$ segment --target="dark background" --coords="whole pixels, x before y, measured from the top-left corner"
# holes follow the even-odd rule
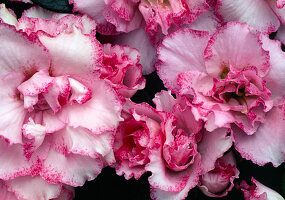
[[[147,178],[152,174],[148,173],[144,174],[139,180],[132,179],[127,181],[121,176],[116,175],[115,170],[109,167],[103,169],[101,174],[94,180],[86,183],[83,187],[79,187],[75,189],[75,200],[86,199],[86,195],[91,197],[87,199],[105,200],[114,199],[114,195],[117,199],[132,200],[145,200],[150,199],[150,190]],[[263,184],[271,188],[276,191],[284,197],[285,195],[285,162],[277,168],[273,168],[272,164],[268,164],[263,167],[254,164],[250,161],[241,158],[241,157],[235,150],[235,154],[237,161],[238,168],[240,171],[240,178],[234,182],[238,183],[242,180],[250,181],[251,177],[253,177]],[[136,103],[146,102],[154,106],[151,100],[154,96],[155,93],[165,89],[161,81],[155,72],[146,76],[146,89],[137,92],[132,99]],[[33,0],[34,3],[51,10],[58,12],[72,12],[72,6],[68,4],[67,0]],[[7,7],[12,9],[19,18],[24,10],[29,8],[33,5],[16,2],[11,2],[7,0],[0,0],[0,3],[5,3]],[[194,188],[189,193],[187,200],[210,200],[216,198],[209,198],[202,194],[198,188]],[[219,200],[240,200],[244,199],[242,193],[235,188],[227,196]],[[274,37],[273,33],[270,37]],[[97,37],[100,41],[100,36]]]

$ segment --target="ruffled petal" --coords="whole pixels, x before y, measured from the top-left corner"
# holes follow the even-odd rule
[[[117,31],[119,32],[123,32],[127,33],[136,29],[140,27],[142,22],[142,16],[138,9],[135,10],[134,16],[130,21],[126,21],[125,19],[120,18],[118,13],[114,11],[111,7],[106,7],[103,12],[103,14],[105,18],[107,21],[115,26]]]
[[[204,50],[211,35],[207,32],[196,31],[189,29],[181,29],[165,38],[158,50],[159,59],[161,63],[157,65],[158,74],[163,81],[166,87],[174,92],[178,92],[179,87],[176,82],[177,82],[177,78],[180,73],[191,70],[204,72],[206,71],[204,63]]]
[[[86,129],[82,128],[76,128],[69,127],[67,126],[66,128],[59,131],[53,134],[53,144],[52,144],[55,149],[64,149],[69,153],[73,153],[91,157],[94,158],[98,157],[98,153],[102,156],[108,155],[111,150],[112,150],[114,139],[114,135],[111,133],[104,133],[97,135],[94,134]]]
[[[70,200],[74,199],[74,188],[66,185],[63,185],[62,188],[60,195],[54,200]]]
[[[46,131],[46,127],[39,124],[35,124],[33,120],[30,118],[28,123],[23,125],[22,132],[23,130],[23,134],[27,139],[31,140],[24,145],[26,157],[28,155],[31,155],[43,142],[45,137]],[[30,157],[27,158],[30,159]]]
[[[227,196],[228,192],[232,190],[234,186],[234,180],[239,177],[239,172],[237,168],[236,167],[236,163],[233,152],[229,152],[222,157],[217,160],[215,165],[215,169],[205,174],[200,177],[199,187],[202,192],[206,195],[210,197],[217,197],[215,198]]]
[[[264,77],[269,70],[270,69],[268,52],[262,49],[262,44],[258,37],[258,35],[252,32],[250,27],[246,24],[243,24],[235,22],[231,22],[219,29],[213,36],[209,42],[205,50],[205,61],[206,67],[208,74],[214,77],[220,77],[224,69],[232,67],[237,70],[240,71],[249,66],[253,66],[257,68],[258,74],[260,77]]]
[[[173,106],[175,105],[176,101],[174,97],[172,96],[170,91],[166,91],[162,90],[161,92],[155,94],[155,98],[153,100],[156,106],[156,110],[159,111],[172,112]]]
[[[23,80],[25,76],[21,73],[9,73],[4,75],[2,73],[0,76],[0,99],[1,97],[0,106],[0,136],[4,138],[8,142],[11,144],[18,143],[22,143],[22,126],[24,122],[25,116],[27,112],[24,108],[23,102],[19,98],[20,94],[17,94],[17,87]]]
[[[189,24],[183,25],[182,27],[188,28],[201,31],[207,31],[211,34],[212,34],[217,31],[217,29],[221,26],[220,21],[216,16],[213,11],[210,10],[210,11],[203,13],[197,17],[197,19],[193,22]]]
[[[5,182],[1,180],[0,183],[0,198],[4,200],[18,200],[18,199],[14,193],[13,192],[9,192],[7,189],[7,188],[4,183]]]
[[[99,33],[107,35],[117,33],[116,31],[116,27],[112,24],[108,22],[107,21],[102,13],[103,13],[104,10],[106,6],[106,4],[104,0],[95,0],[97,1],[89,0],[69,0],[69,4],[73,4],[73,12],[80,12],[80,13],[89,15],[92,18],[98,23],[97,30]]]
[[[43,117],[42,123],[45,127],[46,131],[46,133],[53,133],[62,129],[65,127],[65,123],[59,120],[58,116],[54,114],[51,110],[45,110],[47,111],[43,112]]]
[[[30,176],[24,176],[9,180],[4,183],[7,187],[8,191],[12,192],[16,195],[18,199],[24,200],[28,200],[35,199],[35,200],[40,199],[47,200],[52,199],[58,197],[61,191],[61,185],[54,184],[50,184],[44,180],[39,176],[32,177]]]
[[[192,165],[189,169],[191,169],[187,172],[192,175],[188,179],[187,183],[184,188],[180,191],[176,192],[166,191],[156,188],[151,188],[151,195],[152,199],[161,200],[177,200],[184,199],[187,197],[189,190],[193,188],[197,185],[199,179],[200,178],[196,176],[199,175],[201,169],[201,165],[199,159],[201,158],[200,155],[197,155],[196,158],[197,159]]]
[[[95,179],[100,172],[103,166],[101,159],[99,158],[94,159],[89,157],[71,153],[66,155],[63,154],[51,149],[48,156],[43,164],[43,168],[41,172],[41,176],[47,181],[54,184],[63,183],[73,186],[82,186],[86,180],[89,181]]]
[[[69,97],[69,101],[72,105],[74,103],[83,104],[92,98],[92,94],[91,90],[82,84],[78,81],[75,80],[71,78],[68,78],[71,89],[71,96]]]
[[[128,45],[139,50],[141,56],[140,59],[140,63],[141,63],[143,67],[142,71],[143,75],[146,75],[152,73],[155,69],[155,64],[157,60],[157,56],[156,49],[151,43],[144,29],[140,28],[138,29],[128,33],[124,33],[117,36],[113,36],[114,38],[114,43],[122,45]]]
[[[0,67],[1,65],[0,73],[13,72],[13,71],[18,72],[23,72],[27,75],[32,74],[40,70],[49,69],[50,63],[49,56],[47,51],[43,45],[34,37],[31,41],[26,34],[15,31],[15,28],[5,24],[0,24],[0,35],[1,39],[0,44]]]
[[[28,9],[23,12],[21,17],[38,18],[50,19],[55,13],[56,12],[53,12],[38,6],[34,6]]]
[[[244,195],[245,200],[284,200],[284,198],[279,194],[275,191],[268,187],[262,184],[252,177],[251,180],[253,184],[254,185],[249,185],[244,181],[242,181],[239,187],[242,191]]]
[[[2,164],[1,163],[0,170],[0,178],[4,180],[12,179],[19,176],[24,175],[22,176],[27,175],[37,172],[37,167],[40,167],[40,163],[35,164],[38,165],[33,169],[36,171],[32,171],[30,163],[27,162],[24,156],[24,153],[23,148],[21,145],[17,144],[9,146],[6,142],[1,139],[0,142],[0,160]]]
[[[276,37],[275,35],[275,39],[279,40],[282,44],[285,44],[285,25],[281,25],[277,32]]]
[[[231,137],[226,135],[227,134],[229,130],[225,128],[221,128],[211,132],[206,132],[202,133],[202,139],[200,143],[198,143],[198,151],[201,155],[202,171],[203,174],[206,173],[215,168],[215,163],[217,159],[223,156],[223,155],[232,145]]]
[[[225,22],[233,21],[244,22],[248,23],[249,25],[262,32],[269,33],[274,32],[279,28],[280,23],[278,19],[266,1],[252,0],[245,1],[241,0],[218,0],[216,8],[217,13],[222,17]]]
[[[278,18],[281,22],[283,24],[285,24],[285,16],[284,11],[285,13],[284,3],[280,3],[280,0],[277,0],[276,3],[273,1],[271,1],[267,0],[267,1],[270,5],[270,6]]]
[[[94,38],[88,35],[84,35],[77,28],[73,27],[73,33],[63,33],[55,37],[49,37],[43,33],[39,35],[40,41],[46,46],[50,53],[51,57],[52,63],[50,71],[53,76],[67,75],[74,76],[78,78],[87,78],[93,77],[94,79],[95,72],[101,64],[103,58],[103,54],[101,44]]]
[[[152,188],[157,188],[157,192],[161,191],[166,193],[170,192],[178,193],[184,190],[186,186],[190,183],[188,182],[191,181],[191,187],[193,187],[197,184],[200,173],[201,168],[200,167],[200,157],[198,156],[195,157],[195,161],[186,169],[180,172],[175,172],[170,170],[166,167],[165,162],[162,156],[162,152],[161,148],[157,149],[154,149],[150,150],[149,159],[150,159],[150,163],[146,165],[146,170],[151,172],[152,174],[149,178],[148,180]]]
[[[266,122],[260,125],[256,132],[252,135],[247,135],[242,131],[234,126],[233,128],[235,143],[235,147],[245,159],[251,160],[255,163],[262,166],[269,162],[270,162],[276,167],[280,165],[281,163],[285,161],[285,145],[284,147],[285,139],[285,135],[284,133],[285,129],[285,125],[284,120],[285,122],[284,106],[273,107],[266,115]]]
[[[16,16],[14,15],[10,12],[9,11],[6,7],[5,4],[0,4],[0,19],[3,24],[3,22],[5,23],[16,27],[16,26],[18,22]]]
[[[84,104],[65,105],[64,109],[59,113],[59,117],[62,121],[67,123],[71,126],[75,128],[79,127],[83,127],[88,129],[97,134],[108,131],[114,130],[118,124],[121,120],[120,113],[122,108],[121,106],[121,102],[116,92],[107,84],[103,81],[93,81],[92,83],[93,85],[91,89],[92,93],[92,98]]]
[[[269,51],[270,59],[270,63],[271,67],[269,72],[265,78],[266,82],[266,87],[270,90],[272,99],[279,98],[285,95],[285,89],[284,91],[285,83],[285,54],[281,49],[281,44],[277,41],[271,40],[266,36],[262,36],[262,38],[263,48],[268,51]]]

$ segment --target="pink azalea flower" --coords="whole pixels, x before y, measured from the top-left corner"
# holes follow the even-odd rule
[[[217,160],[215,164],[215,169],[212,170],[207,173],[202,175],[199,182],[199,187],[204,194],[211,197],[222,197],[227,195],[229,191],[231,191],[234,186],[234,180],[239,177],[239,172],[237,168],[236,169],[236,164],[234,156],[232,152],[230,152],[225,155]]]
[[[1,93],[0,114],[1,118],[0,131],[1,140],[0,144],[1,152],[0,159],[3,164],[0,168],[0,177],[7,184],[11,182],[17,184],[22,181],[27,181],[33,177],[38,176],[37,182],[59,188],[64,184],[75,186],[81,186],[88,180],[94,179],[105,165],[114,163],[115,161],[112,149],[114,138],[114,132],[121,120],[122,100],[120,96],[107,81],[100,79],[100,70],[103,64],[103,50],[101,44],[94,38],[95,26],[93,21],[86,17],[55,15],[53,19],[49,20],[35,17],[49,16],[41,9],[33,8],[26,12],[24,17],[20,19],[18,23],[13,26],[4,23],[0,24],[0,45],[1,49],[0,58],[0,77]],[[24,195],[26,191],[15,188],[19,196]],[[1,16],[2,19],[11,19],[11,14],[9,17]],[[45,199],[56,198],[52,196]]]
[[[122,46],[116,45],[112,47],[111,44],[104,44],[103,49],[104,53],[103,62],[104,67],[101,69],[101,73],[100,78],[110,81],[114,88],[115,88],[125,97],[130,97],[134,95],[136,91],[145,87],[145,80],[142,76],[142,67],[140,63],[140,58],[139,60],[140,55],[138,51],[128,46]]]
[[[159,49],[159,59],[162,61],[157,66],[159,76],[164,82],[166,87],[176,93],[187,95],[192,100],[194,104],[198,106],[195,113],[198,118],[202,118],[206,123],[205,127],[209,131],[215,130],[218,127],[232,127],[236,149],[241,153],[243,157],[261,165],[271,162],[276,166],[280,165],[285,159],[284,149],[285,135],[283,134],[285,129],[284,122],[283,103],[285,79],[281,78],[285,68],[284,63],[285,54],[281,50],[279,42],[271,40],[265,35],[255,32],[248,25],[232,22],[219,29],[212,36],[207,32],[196,31],[189,29],[184,29],[166,37]]]
[[[284,198],[279,194],[275,191],[267,187],[259,182],[253,178],[251,180],[253,184],[251,185],[249,185],[244,181],[241,182],[240,186],[238,186],[242,191],[244,195],[245,200],[284,200]]]
[[[181,1],[183,0],[175,1],[171,0],[166,2],[162,1],[136,0],[101,0],[97,1],[89,0],[71,0],[69,1],[74,7],[74,12],[78,12],[87,14],[93,18],[99,24],[98,31],[103,34],[113,34],[117,32],[129,32],[139,28],[142,24],[142,19],[144,19],[146,26],[146,31],[151,34],[157,34],[157,32],[161,32],[165,35],[167,35],[169,30],[172,25],[179,26],[186,23],[191,23],[196,19],[198,15],[206,11],[209,7],[205,0],[197,0],[193,1],[187,0]]]
[[[188,194],[189,190],[193,188],[198,184],[199,176],[208,172],[214,169],[215,161],[226,151],[231,147],[232,143],[230,137],[227,136],[228,130],[224,128],[218,129],[210,133],[203,129],[202,130],[203,124],[201,120],[196,120],[192,112],[193,106],[188,102],[186,98],[178,96],[175,100],[169,93],[164,91],[156,95],[155,101],[158,111],[164,116],[161,125],[162,134],[158,137],[155,138],[158,145],[156,145],[149,150],[149,162],[146,166],[147,171],[149,171],[153,174],[149,177],[149,181],[151,188],[151,197],[154,199],[184,199]]]
[[[280,25],[280,21],[283,25],[285,22],[285,10],[284,6],[285,4],[284,0],[250,0],[246,1],[240,0],[217,0],[216,10],[217,14],[222,18],[224,22],[235,21],[241,22],[245,22],[257,30],[266,33],[276,32]]]
[[[156,145],[156,140],[155,138],[160,136],[160,132],[161,130],[160,126],[161,118],[159,114],[152,108],[147,104],[135,104],[128,101],[124,106],[123,113],[124,121],[120,123],[116,132],[115,140],[114,145],[114,152],[117,163],[116,166],[116,171],[118,175],[124,175],[127,180],[133,177],[138,180],[142,174],[146,172],[145,165],[149,163],[149,149]]]

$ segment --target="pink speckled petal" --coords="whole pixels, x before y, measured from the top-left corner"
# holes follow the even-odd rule
[[[285,96],[285,90],[284,92],[285,82],[285,63],[284,65],[285,59],[285,54],[281,49],[281,45],[278,41],[272,40],[270,40],[267,36],[263,35],[262,38],[263,48],[268,51],[269,51],[271,68],[268,74],[265,78],[266,82],[266,87],[270,90],[271,94],[271,98],[274,99],[279,97]]]
[[[128,33],[124,33],[113,37],[116,44],[124,45],[128,45],[131,47],[138,49],[141,55],[140,59],[140,63],[141,63],[143,67],[142,72],[145,75],[152,73],[155,69],[154,65],[157,60],[156,48],[152,45],[144,29],[142,27],[138,29]]]
[[[16,27],[17,23],[18,23],[16,16],[8,10],[5,6],[5,4],[0,4],[0,19],[3,24],[3,22],[5,23]]]
[[[61,191],[61,185],[57,184],[50,184],[44,180],[39,176],[32,177],[30,176],[24,176],[9,180],[4,183],[7,187],[8,191],[13,192],[18,198],[19,199],[23,200],[40,199],[52,199],[58,197]]]
[[[121,103],[117,93],[105,82],[99,80],[92,82],[94,88],[90,88],[92,92],[92,98],[84,104],[65,105],[64,109],[59,113],[59,117],[62,121],[67,123],[71,126],[75,128],[79,127],[83,127],[88,129],[97,134],[108,131],[114,130],[117,126],[119,121],[121,121],[120,113],[122,108]]]
[[[207,31],[211,34],[212,34],[221,26],[220,21],[216,16],[214,13],[214,11],[210,10],[210,11],[203,13],[197,17],[197,19],[193,22],[192,23],[183,25],[183,28],[190,28],[196,30],[203,31]]]
[[[161,200],[171,200],[185,199],[187,196],[189,191],[197,185],[199,179],[200,178],[196,176],[200,174],[201,167],[200,160],[200,155],[197,155],[196,161],[195,161],[189,169],[188,173],[191,174],[191,175],[187,181],[187,182],[184,188],[181,190],[177,192],[165,191],[158,188],[151,188],[151,195],[152,199]]]
[[[219,77],[224,69],[226,67],[230,68],[231,67],[239,71],[243,70],[247,66],[253,66],[257,68],[259,77],[264,77],[270,68],[269,61],[269,53],[262,48],[262,44],[259,39],[258,35],[252,32],[250,27],[246,24],[242,24],[237,22],[231,22],[221,28],[213,35],[208,44],[205,50],[205,61],[206,67],[208,74],[214,77]]]
[[[180,73],[191,70],[204,72],[206,71],[204,63],[204,50],[211,35],[207,32],[196,31],[189,29],[182,29],[178,31],[165,37],[161,45],[158,49],[159,60],[162,62],[157,65],[158,74],[163,81],[166,87],[174,92],[178,92],[179,87],[176,82],[177,82],[177,78]]]
[[[1,199],[10,200],[18,200],[18,199],[14,193],[13,192],[9,192],[7,189],[7,188],[4,183],[5,182],[1,180],[0,183],[0,197]]]
[[[252,135],[248,135],[244,133],[241,129],[233,127],[234,136],[235,142],[235,147],[245,159],[251,160],[255,163],[262,166],[270,162],[276,167],[280,165],[281,163],[285,161],[285,145],[284,147],[285,137],[284,133],[285,129],[285,125],[284,120],[285,122],[284,106],[280,106],[274,107],[266,114],[266,122],[260,125],[256,132]]]
[[[1,137],[5,138],[10,144],[18,143],[22,143],[22,131],[21,129],[24,122],[24,119],[27,112],[24,108],[23,102],[17,98],[17,87],[23,80],[25,76],[21,73],[8,73],[4,75],[2,73],[0,76],[0,99],[1,97],[0,106],[0,133]]]
[[[232,146],[232,141],[230,137],[231,136],[227,136],[228,130],[225,128],[219,128],[212,132],[209,132],[205,131],[202,135],[202,140],[198,145],[198,152],[201,154],[202,172],[203,173],[209,172],[210,170],[214,169],[216,160],[221,157],[222,157],[225,152]]]
[[[103,166],[102,162],[100,158],[91,158],[89,157],[71,153],[65,155],[56,151],[53,149],[51,149],[48,156],[43,164],[43,168],[41,172],[41,176],[47,181],[54,184],[63,183],[73,186],[81,186],[86,182],[84,181],[89,181],[95,179],[100,172]]]
[[[74,76],[78,78],[87,78],[94,77],[95,72],[101,64],[103,58],[103,54],[101,44],[94,38],[89,35],[85,35],[81,33],[82,32],[73,26],[73,33],[63,33],[55,37],[50,37],[43,33],[39,34],[40,41],[46,46],[50,53],[52,62],[51,71],[53,76],[67,75]]]
[[[1,36],[0,45],[0,67],[1,65],[0,73],[12,72],[13,71],[20,72],[24,72],[28,74],[33,73],[38,70],[44,69],[48,69],[50,65],[49,55],[44,46],[35,38],[32,42],[25,33],[16,32],[15,28],[9,25],[5,24],[0,24],[0,38]]]
[[[279,28],[280,23],[277,17],[268,4],[268,2],[264,0],[261,1],[257,0],[250,0],[246,1],[240,0],[218,0],[217,2],[216,9],[217,13],[222,17],[225,22],[234,21],[243,22],[247,23],[256,29],[262,32],[269,33],[274,32]]]
[[[113,146],[114,136],[112,133],[104,133],[97,135],[94,134],[88,130],[83,128],[76,128],[69,127],[67,126],[66,128],[59,131],[53,134],[53,145],[55,149],[58,149],[67,148],[66,150],[71,153],[74,153],[87,156],[94,158],[98,157],[98,153],[99,154],[104,157],[105,155],[109,154],[112,149]]]

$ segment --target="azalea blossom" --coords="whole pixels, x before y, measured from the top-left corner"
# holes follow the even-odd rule
[[[101,73],[100,78],[102,79],[109,80],[113,86],[115,88],[125,97],[130,97],[134,95],[136,91],[145,87],[145,80],[142,76],[142,67],[140,63],[140,56],[139,52],[135,49],[128,46],[118,46],[120,45],[111,46],[111,44],[104,44],[103,47],[104,54],[103,59],[103,65],[104,65],[101,69]]]
[[[193,188],[198,184],[199,176],[208,172],[215,168],[215,161],[220,157],[231,147],[232,143],[230,136],[227,136],[228,130],[225,128],[218,129],[210,133],[203,129],[203,124],[202,120],[196,120],[192,111],[193,107],[186,98],[178,96],[177,99],[173,98],[168,92],[164,91],[156,95],[154,102],[156,103],[157,109],[163,117],[163,120],[161,124],[161,136],[154,138],[157,145],[149,149],[149,162],[146,166],[146,170],[151,172],[153,174],[148,178],[151,188],[151,197],[154,199],[184,199],[188,194],[189,190]]]
[[[197,118],[203,119],[206,123],[205,127],[209,131],[215,130],[218,127],[227,127],[232,128],[236,148],[244,158],[249,159],[261,166],[271,161],[275,167],[284,162],[285,157],[284,141],[285,143],[284,130],[284,114],[282,110],[284,106],[284,78],[279,78],[285,67],[283,63],[284,54],[281,50],[280,43],[277,41],[270,40],[267,36],[256,32],[246,24],[232,22],[219,29],[212,35],[207,32],[197,31],[189,29],[182,29],[166,37],[158,50],[160,62],[157,66],[159,76],[163,81],[166,87],[176,93],[186,95],[198,107],[195,113]]]
[[[216,9],[217,14],[222,18],[224,22],[236,21],[241,22],[245,22],[257,30],[265,33],[269,33],[277,31],[280,25],[280,21],[283,25],[285,22],[285,7],[284,9],[285,2],[282,0],[246,0],[248,1],[240,0],[217,0]]]
[[[124,175],[127,180],[133,177],[138,180],[146,171],[145,167],[149,162],[149,149],[155,147],[153,146],[158,145],[155,138],[159,137],[161,129],[160,125],[161,121],[161,117],[153,108],[146,104],[135,104],[129,101],[124,105],[122,117],[123,116],[124,120],[119,125],[116,132],[114,144],[114,152],[117,163],[116,166],[116,171],[118,175]]]
[[[25,17],[13,26],[4,23],[0,24],[1,52],[0,60],[1,110],[1,154],[0,159],[2,163],[0,177],[7,185],[11,182],[16,185],[25,180],[35,176],[40,177],[36,180],[57,189],[50,197],[45,197],[46,199],[55,198],[60,194],[59,190],[64,184],[72,186],[82,186],[86,180],[91,180],[95,178],[106,164],[111,164],[115,162],[112,149],[114,135],[112,134],[121,120],[122,99],[109,82],[100,78],[100,70],[103,64],[103,50],[101,45],[94,37],[94,23],[86,18],[62,15],[58,21],[48,20],[30,17],[27,15],[42,16],[41,10],[34,8],[26,12]],[[29,24],[39,23],[43,26],[24,26],[24,23]],[[4,22],[12,16],[1,16]],[[19,190],[20,195],[25,195],[25,191]],[[28,30],[24,32],[15,29]],[[43,186],[43,190],[48,188]]]

